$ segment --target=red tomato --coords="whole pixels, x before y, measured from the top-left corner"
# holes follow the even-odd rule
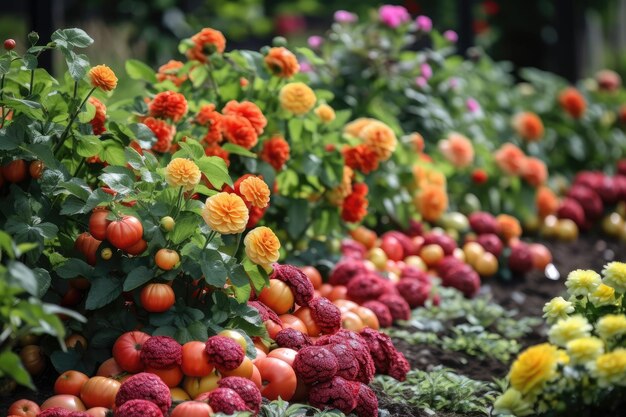
[[[208,356],[205,350],[205,343],[197,341],[192,341],[184,344],[182,347],[182,371],[186,376],[195,377],[201,377],[209,375],[214,369],[213,365],[208,363]]]
[[[146,367],[145,372],[149,372],[159,376],[166,385],[171,388],[178,386],[182,380],[184,375],[180,367],[176,366],[168,369],[157,369]]]
[[[256,352],[256,356],[252,363],[255,363],[259,360],[264,358],[268,356],[267,355],[264,351],[259,348],[255,346]]]
[[[269,344],[259,337],[256,337],[252,340],[254,340],[254,344],[258,351],[259,350],[260,350],[266,354],[269,353]]]
[[[73,411],[85,411],[86,408],[81,399],[76,396],[70,395],[56,395],[47,399],[40,407],[41,411],[51,408],[58,407]]]
[[[111,211],[103,207],[96,207],[93,211],[90,217],[89,222],[89,231],[92,236],[98,240],[102,240],[106,239],[107,228],[112,221],[107,219]]]
[[[294,315],[300,319],[306,326],[308,331],[308,335],[313,337],[319,335],[321,331],[316,323],[312,318],[310,308],[306,307],[302,307],[294,312]]]
[[[108,408],[102,407],[94,407],[87,410],[86,409],[86,413],[94,417],[107,417],[108,414],[110,410]]]
[[[284,327],[282,325],[275,322],[271,320],[267,320],[264,324],[270,338],[273,339],[275,338],[279,331],[283,330]]]
[[[141,372],[144,368],[144,366],[140,359],[141,347],[150,337],[149,335],[140,331],[133,331],[122,334],[113,345],[112,352],[113,357],[121,369],[127,372],[134,373]]]
[[[269,287],[264,288],[259,295],[258,299],[263,303],[280,315],[288,312],[294,306],[294,296],[288,285],[277,279],[270,279],[270,283]]]
[[[380,247],[386,254],[389,259],[396,261],[402,260],[405,256],[403,246],[397,238],[393,236],[388,235],[383,237]]]
[[[82,388],[85,383],[89,380],[89,377],[83,373],[73,370],[69,370],[60,375],[57,379],[54,385],[54,390],[55,394],[66,394],[70,395],[79,396]]]
[[[34,179],[38,179],[41,178],[43,171],[45,167],[43,162],[39,160],[32,161],[29,167],[29,172],[30,176]]]
[[[120,387],[121,383],[118,381],[110,378],[99,376],[94,376],[87,381],[83,386],[81,390],[80,397],[84,404],[89,408],[96,407],[102,407],[113,408],[115,405],[115,397]]]
[[[291,366],[282,360],[276,358],[268,357],[257,362],[256,366],[261,376],[262,382],[261,395],[270,400],[275,400],[280,397],[287,402],[291,399],[295,392],[297,384],[297,378],[295,373]]]
[[[328,295],[327,298],[332,301],[343,299],[347,299],[347,287],[342,285],[336,285]]]
[[[314,288],[315,289],[319,289],[322,284],[322,279],[321,275],[317,269],[315,267],[311,266],[305,266],[300,268],[303,273],[308,277]]]
[[[25,180],[28,174],[28,170],[25,161],[20,159],[21,160],[15,160],[1,167],[3,177],[7,182],[12,183],[19,183]]]
[[[126,251],[129,255],[133,255],[135,256],[140,255],[146,251],[147,247],[147,243],[144,239],[140,239],[137,243],[133,245],[126,249]]]
[[[266,357],[276,358],[282,360],[287,363],[293,368],[293,363],[298,352],[296,350],[288,348],[278,348],[271,351]]]
[[[544,270],[549,263],[552,262],[552,255],[549,249],[545,246],[537,243],[533,243],[528,246],[532,256],[533,267],[538,270]]]
[[[329,293],[330,294],[334,287],[331,284],[325,283],[323,284],[322,284],[318,290],[320,294],[320,296],[328,298]]]
[[[75,248],[78,252],[82,253],[86,260],[88,264],[92,265],[92,266],[96,264],[97,256],[97,252],[98,248],[102,242],[100,240],[96,239],[88,232],[84,232],[78,236],[75,242]]]
[[[142,305],[146,311],[154,313],[167,311],[175,304],[175,294],[172,288],[168,284],[153,283],[145,286],[142,290],[140,296],[140,300]]]
[[[140,221],[134,216],[125,215],[121,219],[113,221],[107,226],[107,239],[111,244],[119,249],[124,250],[134,245],[142,239],[143,233],[143,227]]]
[[[70,287],[81,290],[85,290],[89,288],[91,284],[89,280],[85,278],[81,277],[77,277],[79,278],[70,279],[69,282]]]
[[[368,250],[374,247],[376,243],[377,237],[376,233],[371,230],[364,227],[365,226],[360,226],[350,232],[351,237],[356,241],[364,245]]]
[[[114,358],[109,358],[102,363],[99,367],[96,374],[97,376],[112,377],[117,377],[125,372],[119,365]]]
[[[358,306],[354,311],[359,317],[362,321],[365,326],[371,328],[375,330],[379,330],[380,325],[377,317],[373,311],[366,307]]]
[[[36,417],[40,411],[40,407],[34,402],[26,399],[23,399],[13,402],[6,413],[10,416],[25,417]]]
[[[308,335],[308,330],[305,324],[297,317],[291,314],[284,314],[279,316],[283,324],[283,328],[292,328],[301,332]]]
[[[262,388],[262,381],[260,373],[256,365],[253,365],[253,373],[251,378],[250,379],[251,381],[255,383],[255,384],[259,390]]]
[[[28,345],[23,347],[19,355],[21,359],[23,365],[26,370],[32,375],[37,375],[41,373],[45,368],[46,364],[46,358],[43,353],[42,349],[37,345]]]
[[[63,296],[61,300],[60,305],[64,307],[71,307],[75,306],[80,303],[84,295],[82,291],[70,286],[67,291]]]
[[[155,258],[155,262],[158,267],[163,270],[167,271],[171,270],[178,264],[180,260],[180,256],[176,251],[168,249],[162,248],[156,253]]]
[[[211,407],[207,403],[196,401],[186,401],[177,405],[174,409],[170,415],[170,417],[205,417],[212,416],[214,413]]]

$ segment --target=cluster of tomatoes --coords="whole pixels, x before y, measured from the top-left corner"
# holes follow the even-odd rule
[[[4,186],[5,183],[13,183],[18,184],[23,182],[30,178],[37,179],[41,178],[45,167],[43,162],[39,160],[27,161],[21,159],[17,159],[0,167],[0,187]]]

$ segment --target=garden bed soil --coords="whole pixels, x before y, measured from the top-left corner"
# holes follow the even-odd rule
[[[599,272],[606,263],[613,260],[626,261],[626,244],[594,235],[586,235],[572,243],[553,241],[542,242],[552,251],[555,266],[560,275],[559,280],[550,280],[542,273],[536,271],[523,278],[515,278],[510,281],[494,280],[484,282],[485,290],[491,292],[495,301],[505,307],[519,311],[519,317],[540,317],[546,301],[564,292],[564,281],[569,271],[576,269],[593,269]],[[487,381],[504,377],[508,371],[508,365],[493,359],[478,359],[460,352],[445,351],[436,346],[422,344],[412,345],[400,340],[396,340],[397,347],[405,354],[412,367],[427,371],[439,365],[452,369],[472,379]],[[43,375],[35,379],[39,391],[35,392],[20,388],[8,397],[0,398],[0,416],[6,415],[7,408],[15,399],[28,398],[40,404],[53,394],[52,390],[57,374],[50,366]],[[382,392],[377,392],[381,409],[388,411],[390,416],[433,417],[433,415],[414,407],[395,403]],[[541,341],[543,337],[543,329],[537,329],[519,341],[524,347]],[[461,414],[437,412],[434,417],[459,417]]]

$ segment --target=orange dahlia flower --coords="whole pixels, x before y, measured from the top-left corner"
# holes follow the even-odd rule
[[[376,122],[376,120],[371,118],[366,118],[362,117],[355,120],[347,124],[344,128],[344,133],[353,137],[359,137],[363,129],[373,122]]]
[[[330,123],[335,120],[336,115],[334,109],[330,106],[327,104],[320,104],[314,111],[314,112],[319,119],[324,123]]]
[[[368,190],[367,186],[362,183],[354,183],[352,192],[344,199],[341,211],[341,216],[344,221],[352,223],[356,223],[361,221],[367,213],[368,201],[366,197]]]
[[[536,114],[532,112],[522,112],[514,115],[512,122],[513,127],[519,136],[528,141],[538,141],[544,136],[544,126],[540,117]]]
[[[264,60],[271,73],[279,77],[286,78],[290,78],[299,72],[300,68],[296,56],[290,51],[283,47],[272,47],[269,51]]]
[[[202,217],[211,229],[222,234],[238,234],[244,231],[249,218],[249,213],[245,203],[241,197],[233,193],[221,192],[208,198],[202,210]]]
[[[172,91],[165,91],[155,95],[154,99],[149,104],[150,115],[154,117],[168,118],[175,122],[177,122],[181,120],[187,112],[188,108],[187,101],[183,94]]]
[[[279,95],[280,104],[282,108],[296,115],[303,115],[309,112],[315,104],[317,99],[313,90],[305,84],[301,82],[296,82],[287,84],[281,88]]]
[[[281,136],[274,136],[264,142],[262,150],[260,154],[261,159],[271,165],[276,171],[280,171],[289,158],[290,156],[290,148],[288,142]]]
[[[141,122],[144,124],[154,133],[158,141],[152,145],[152,150],[162,153],[166,153],[170,150],[174,136],[176,133],[176,127],[167,123],[163,120],[151,117],[147,117]]]
[[[329,201],[333,204],[337,206],[341,205],[347,196],[352,193],[352,180],[354,173],[352,169],[348,166],[344,166],[342,180],[340,184],[334,189],[329,193]]]
[[[412,143],[415,150],[418,154],[422,154],[425,148],[425,143],[424,139],[422,135],[416,132],[410,135],[410,143]]]
[[[244,179],[239,185],[239,194],[254,207],[261,208],[265,208],[269,204],[270,196],[270,190],[266,183],[259,177],[252,175]]]
[[[559,200],[555,193],[549,188],[545,186],[541,186],[537,188],[535,200],[536,205],[538,214],[541,218],[545,218],[549,215],[556,213],[559,207]]]
[[[208,131],[202,140],[207,144],[215,144],[223,142],[222,127],[222,115],[215,110],[215,105],[211,104],[201,106],[196,116],[195,122],[203,126],[208,126]]]
[[[365,145],[371,149],[377,156],[380,161],[385,161],[389,159],[396,148],[397,144],[397,139],[395,134],[391,128],[382,122],[374,121],[364,128],[360,133],[359,137],[364,141]]]
[[[238,102],[235,100],[230,100],[221,112],[225,115],[239,116],[247,119],[254,128],[257,134],[262,134],[267,123],[267,120],[257,105],[249,101]]]
[[[548,171],[545,163],[537,158],[532,157],[528,157],[525,162],[523,170],[521,174],[522,178],[532,186],[537,187],[545,183],[547,179],[548,175]]]
[[[229,152],[224,149],[220,146],[216,144],[211,144],[205,147],[205,155],[208,156],[215,156],[220,158],[224,160],[227,166],[230,166],[230,160],[229,156],[230,156]]]
[[[187,78],[186,74],[179,75],[179,70],[184,66],[183,62],[176,60],[169,60],[168,62],[159,67],[156,76],[158,81],[160,82],[168,80],[172,81],[176,86],[180,86]]]
[[[246,149],[250,149],[256,145],[258,141],[258,136],[253,126],[246,118],[238,116],[222,116],[222,132],[226,140],[231,143],[238,145]]]
[[[105,105],[101,101],[96,98],[92,96],[88,100],[95,108],[95,114],[93,119],[89,123],[91,124],[94,135],[99,135],[107,131],[104,125],[106,120],[106,113],[107,109]]]
[[[249,232],[244,239],[245,252],[247,256],[252,262],[265,268],[269,268],[271,264],[278,261],[280,252],[279,252],[281,245],[279,240],[272,230],[267,227],[257,227]]]
[[[191,38],[194,44],[194,46],[186,52],[188,59],[196,60],[204,63],[208,61],[207,56],[213,53],[218,53],[220,54],[224,52],[226,44],[226,39],[220,31],[209,28],[205,28]]]
[[[503,239],[507,242],[514,238],[521,236],[522,232],[521,226],[519,222],[515,217],[505,214],[499,214],[496,218],[499,228],[498,229]]]
[[[438,220],[448,207],[448,197],[444,187],[434,185],[426,185],[417,193],[415,200],[416,207],[424,220],[432,222]]]
[[[495,153],[494,156],[496,163],[501,170],[510,175],[521,175],[524,169],[524,166],[526,162],[526,157],[522,150],[512,143],[506,143],[499,148]]]
[[[578,90],[572,87],[568,87],[559,94],[558,99],[559,103],[564,110],[574,118],[577,119],[581,118],[585,112],[586,108],[586,100]]]
[[[188,159],[182,158],[173,158],[167,166],[165,178],[169,185],[173,187],[182,187],[186,191],[192,190],[200,181],[202,175],[200,170],[194,162]]]
[[[465,136],[455,132],[448,134],[447,139],[441,140],[438,145],[439,149],[443,156],[457,168],[463,168],[472,164],[474,157],[474,150],[471,141]]]
[[[111,91],[116,88],[118,80],[113,71],[108,66],[104,65],[99,65],[92,68],[89,72],[90,81],[92,86],[96,88],[99,88],[104,91]]]
[[[345,146],[342,151],[346,165],[354,170],[358,170],[365,174],[367,174],[377,169],[379,164],[378,155],[371,148],[364,144],[351,147],[349,146]]]

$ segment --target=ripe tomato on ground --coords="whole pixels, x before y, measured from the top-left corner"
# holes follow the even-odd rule
[[[160,283],[153,283],[147,285],[141,290],[140,297],[141,304],[146,311],[154,313],[167,311],[175,304],[175,294],[173,290],[169,285]]]
[[[296,350],[288,348],[278,348],[271,351],[267,356],[268,357],[276,358],[282,360],[291,366],[293,366],[293,363],[298,352]]]
[[[262,382],[261,395],[271,400],[275,400],[279,397],[288,402],[293,396],[295,392],[297,384],[297,378],[295,372],[289,364],[277,358],[268,357],[257,362],[256,366],[261,376]]]
[[[170,416],[171,417],[205,417],[213,415],[214,413],[211,407],[207,403],[196,401],[187,401],[179,404],[175,407]]]
[[[57,379],[54,385],[54,390],[55,394],[66,394],[70,395],[79,396],[83,385],[90,379],[87,375],[81,372],[73,370],[69,370],[60,375]]]
[[[279,316],[282,322],[284,328],[291,328],[299,331],[305,334],[308,334],[308,330],[304,322],[297,317],[291,314],[284,314]]]
[[[191,377],[201,377],[209,375],[214,369],[213,365],[208,363],[208,356],[205,350],[205,343],[198,341],[191,341],[186,343],[182,347],[182,365],[181,367],[184,374]]]
[[[293,293],[287,284],[277,279],[270,279],[270,285],[262,290],[258,297],[261,302],[266,305],[278,314],[283,314],[288,312],[294,305],[294,297]]]
[[[139,219],[133,216],[125,215],[121,219],[112,221],[107,228],[107,240],[114,246],[119,249],[125,250],[127,248],[131,247],[141,240],[143,236],[143,227]]]
[[[40,405],[41,412],[50,408],[58,407],[73,411],[85,411],[86,408],[81,399],[76,396],[70,395],[56,395],[49,398]]]
[[[140,359],[141,347],[150,337],[149,335],[140,331],[133,331],[122,334],[113,345],[112,351],[113,357],[121,369],[127,372],[134,373],[141,372],[144,368],[144,366]]]
[[[8,416],[27,417],[35,417],[39,414],[40,408],[35,402],[25,399],[20,399],[11,404],[7,412]]]
[[[169,249],[163,248],[156,252],[155,258],[155,262],[158,267],[163,270],[168,271],[172,269],[179,263],[180,259],[179,255],[176,251]]]
[[[110,378],[100,376],[96,376],[89,379],[83,386],[81,390],[80,397],[84,404],[89,408],[96,407],[102,407],[113,408],[115,405],[115,396],[116,396],[121,384],[120,382]]]
[[[98,376],[112,377],[116,377],[125,372],[119,365],[114,358],[109,358],[102,363],[99,367],[96,374]]]
[[[319,288],[322,284],[322,279],[321,275],[317,269],[315,267],[311,266],[305,266],[300,268],[303,273],[308,277],[312,284],[314,288],[315,289],[319,289]]]

